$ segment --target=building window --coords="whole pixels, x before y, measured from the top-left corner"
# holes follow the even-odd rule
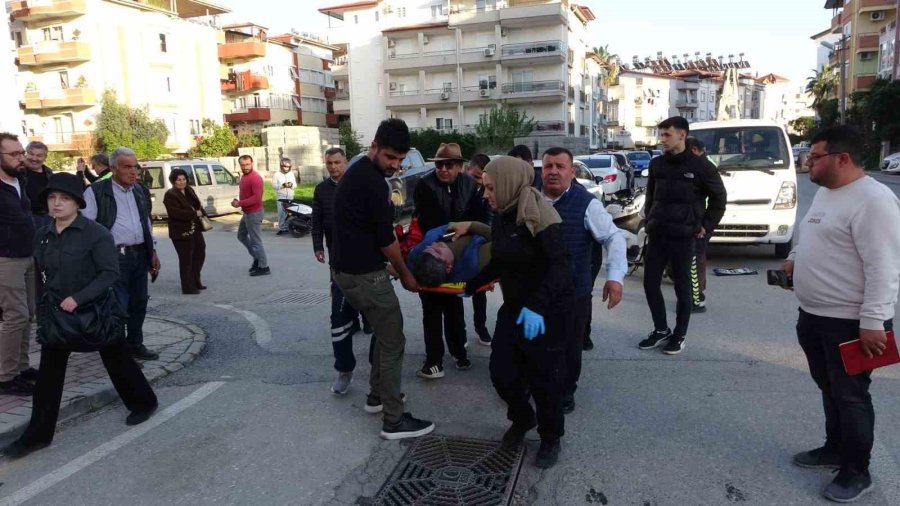
[[[200,120],[196,119],[191,119],[190,121],[189,119],[190,129],[190,135],[197,136],[195,135],[200,135],[201,131],[200,122]]]
[[[165,53],[167,52],[167,45],[166,34],[159,34],[160,50],[160,52]]]
[[[700,94],[700,102],[705,102],[706,100],[706,93],[705,91],[701,91]]]
[[[64,41],[62,26],[53,26],[42,29],[43,35],[45,41]]]
[[[453,126],[452,119],[448,118],[436,118],[436,130],[452,130]]]
[[[497,84],[496,75],[479,75],[478,79],[479,81],[479,89],[495,89]]]
[[[441,16],[445,15],[445,12],[442,4],[435,4],[431,6],[431,14],[432,18],[437,18]]]
[[[354,24],[358,24],[359,22],[358,15],[355,15],[353,16],[354,20]]]
[[[171,93],[172,91],[172,81],[171,77],[166,77],[165,79],[167,92]]]
[[[16,49],[17,48],[21,47],[24,45],[24,41],[23,32],[18,30],[12,32],[12,40],[14,41]]]
[[[376,10],[374,14],[375,14],[375,21],[377,22],[379,21],[379,17],[380,15],[378,11]]]
[[[60,88],[63,89],[68,89],[69,87],[69,79],[68,72],[66,71],[60,71],[58,73],[60,81]]]
[[[398,17],[401,18],[405,18],[406,16],[406,7],[399,7],[397,10]]]
[[[309,97],[301,97],[300,102],[301,110],[305,112],[316,113],[327,113],[327,105],[326,100],[317,98]]]

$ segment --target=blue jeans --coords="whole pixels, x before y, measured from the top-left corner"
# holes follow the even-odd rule
[[[126,339],[129,344],[135,346],[143,344],[143,328],[149,298],[148,285],[149,261],[144,251],[137,251],[127,250],[123,253],[119,251],[119,277],[113,287],[118,301],[122,307],[129,315],[126,327]]]
[[[261,234],[261,230],[263,218],[263,211],[252,213],[244,214],[240,221],[237,236],[238,240],[245,246],[252,257],[257,263],[259,268],[263,269],[268,267],[266,253],[263,246]]]

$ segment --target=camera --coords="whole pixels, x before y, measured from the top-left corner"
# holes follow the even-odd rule
[[[789,288],[793,287],[793,282],[792,277],[785,272],[781,270],[767,270],[767,281],[769,285],[775,286],[779,286],[785,288]]]

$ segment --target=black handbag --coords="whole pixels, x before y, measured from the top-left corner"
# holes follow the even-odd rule
[[[111,287],[105,294],[92,301],[80,305],[71,313],[62,310],[59,306],[62,300],[48,291],[43,294],[37,314],[37,342],[44,346],[76,352],[92,352],[108,346],[123,342],[125,338],[125,322],[127,315],[120,306]]]

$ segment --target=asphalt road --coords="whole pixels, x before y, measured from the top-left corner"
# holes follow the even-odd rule
[[[379,440],[380,419],[363,412],[368,375],[367,338],[359,338],[357,377],[348,395],[340,398],[328,392],[334,374],[328,328],[327,269],[314,261],[310,238],[275,237],[271,229],[264,234],[273,276],[248,278],[249,257],[235,239],[235,219],[223,218],[207,236],[209,255],[203,277],[210,289],[199,297],[179,294],[174,250],[163,229],[157,229],[164,272],[152,289],[151,311],[195,322],[209,333],[208,347],[195,363],[157,385],[162,410],[148,423],[133,429],[124,425],[126,410],[119,404],[62,424],[51,447],[18,461],[0,463],[0,504],[63,505],[362,504],[375,494],[405,449],[405,444]],[[792,294],[766,286],[764,276],[709,277],[708,313],[693,317],[685,351],[677,357],[638,350],[636,344],[651,328],[639,272],[626,280],[624,303],[610,313],[595,297],[594,351],[587,352],[575,412],[569,416],[559,466],[543,473],[530,466],[538,436],[529,433],[529,455],[517,488],[517,503],[675,505],[714,504],[823,504],[819,492],[832,475],[791,466],[791,454],[821,445],[824,433],[819,394],[809,376],[793,330],[797,306]],[[470,331],[472,370],[458,371],[448,366],[446,378],[426,383],[413,375],[424,359],[419,299],[397,287],[406,320],[407,348],[403,381],[410,412],[436,421],[438,433],[497,440],[507,426],[504,406],[490,385],[487,368],[489,352]],[[872,386],[878,421],[873,470],[878,488],[861,504],[895,504],[900,494],[900,397],[900,367],[879,371]],[[752,267],[761,272],[779,266],[771,247],[712,247],[710,267]],[[800,176],[800,217],[807,207],[816,188]],[[674,293],[666,288],[670,317],[674,319]],[[499,307],[499,294],[491,293],[489,315]],[[885,179],[897,191],[900,177]]]

